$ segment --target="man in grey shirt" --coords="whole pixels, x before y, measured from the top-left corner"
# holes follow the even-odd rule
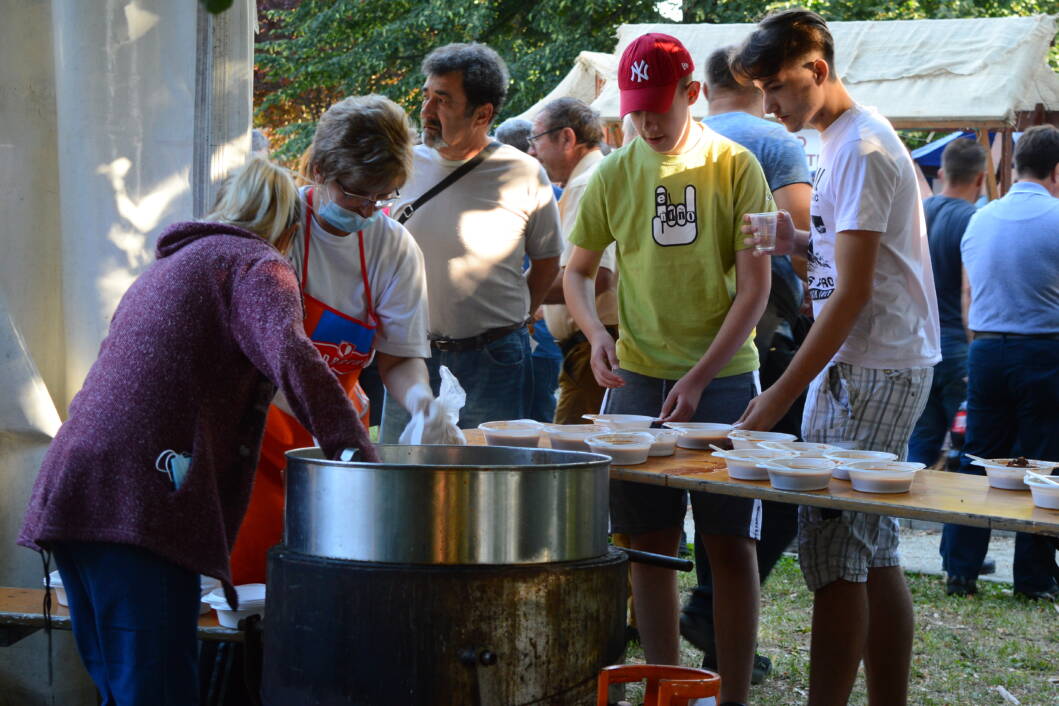
[[[424,83],[421,116],[424,144],[415,147],[412,176],[403,187],[394,211],[423,250],[427,279],[432,357],[427,362],[435,392],[439,385],[438,367],[446,365],[468,393],[458,426],[469,429],[484,421],[513,419],[527,416],[532,390],[532,372],[527,319],[540,305],[557,272],[562,247],[557,206],[547,176],[537,160],[512,147],[492,142],[487,135],[505,98],[509,79],[505,63],[494,50],[480,43],[447,45],[431,52],[423,62]],[[396,442],[409,417],[400,406],[386,402],[381,439]],[[416,202],[467,162],[478,157],[485,157],[475,167],[427,200]],[[529,270],[522,270],[525,256],[530,260]]]
[[[1017,143],[1014,158],[1019,180],[1004,197],[985,206],[971,218],[961,242],[961,254],[970,297],[966,324],[972,336],[968,359],[968,407],[964,454],[990,458],[1008,458],[1021,455],[1032,459],[1059,460],[1059,344],[1059,130],[1050,125],[1030,128]],[[1014,561],[1014,593],[1033,599],[1054,600],[1059,594],[1056,538],[1018,533]],[[948,524],[943,530],[942,553],[950,585],[958,578],[965,583],[964,593],[975,592],[975,580],[988,546],[990,529]],[[966,455],[961,458],[961,472],[984,476],[983,469],[970,465]]]

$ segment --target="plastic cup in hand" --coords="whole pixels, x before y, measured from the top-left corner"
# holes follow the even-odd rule
[[[768,212],[764,213],[753,213],[749,215],[752,232],[756,237],[755,249],[759,252],[774,252],[776,245],[776,232],[778,220],[778,212]]]

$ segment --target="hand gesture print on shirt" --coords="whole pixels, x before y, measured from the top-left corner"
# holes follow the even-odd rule
[[[686,185],[684,192],[684,203],[680,204],[671,203],[669,194],[665,186],[658,186],[655,191],[655,215],[652,219],[652,234],[655,241],[661,246],[682,245],[694,242],[697,236],[696,195],[696,188],[692,185]]]

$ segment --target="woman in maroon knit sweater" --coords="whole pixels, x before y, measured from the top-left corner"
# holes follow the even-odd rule
[[[18,541],[24,546],[53,553],[69,597],[74,633],[80,653],[106,704],[197,704],[196,630],[199,601],[199,573],[219,578],[233,607],[237,601],[230,581],[229,554],[248,502],[268,405],[279,387],[299,420],[314,435],[330,458],[346,447],[359,448],[364,459],[377,460],[375,451],[346,394],[303,331],[299,281],[284,253],[303,220],[297,190],[285,170],[257,158],[232,176],[208,221],[179,223],[167,229],[159,239],[156,260],[132,285],[117,308],[100,353],[43,462]]]

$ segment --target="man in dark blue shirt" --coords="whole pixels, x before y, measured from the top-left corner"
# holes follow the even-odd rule
[[[942,155],[942,168],[938,175],[944,182],[942,193],[924,200],[930,253],[940,318],[942,361],[935,366],[930,395],[925,409],[910,439],[908,460],[932,466],[938,459],[945,436],[961,403],[967,398],[967,358],[968,342],[963,320],[961,299],[963,275],[960,244],[968,223],[976,210],[974,203],[978,197],[985,174],[986,150],[976,141],[962,138],[949,143]]]

